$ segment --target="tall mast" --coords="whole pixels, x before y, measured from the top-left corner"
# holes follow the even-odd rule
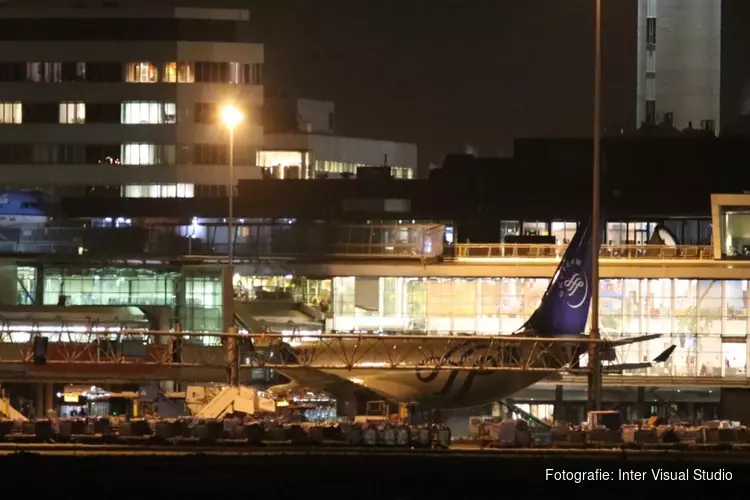
[[[601,96],[601,0],[595,0],[595,49],[594,70],[593,165],[593,182],[592,233],[591,237],[592,253],[592,293],[591,304],[592,310],[590,340],[600,340],[599,321],[599,297],[600,293],[599,278],[600,228],[600,118]],[[589,345],[588,408],[593,411],[601,409],[601,397],[602,387],[601,366],[598,347],[594,342]]]

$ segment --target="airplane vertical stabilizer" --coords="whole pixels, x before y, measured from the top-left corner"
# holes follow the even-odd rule
[[[545,293],[539,306],[522,328],[534,331],[537,335],[549,337],[562,337],[579,335],[585,332],[593,289],[592,274],[591,223],[580,226],[571,241]]]

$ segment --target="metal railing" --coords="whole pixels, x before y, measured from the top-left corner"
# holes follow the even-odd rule
[[[625,260],[644,259],[670,260],[674,259],[693,260],[713,260],[713,251],[711,245],[684,245],[676,246],[652,245],[602,245],[599,254],[601,258],[621,259]],[[567,245],[557,244],[499,244],[457,244],[453,246],[452,256],[457,259],[474,258],[474,259],[491,258],[499,259],[506,258],[560,258],[565,251]]]
[[[323,258],[340,257],[353,258],[416,259],[435,258],[443,254],[443,226],[412,225],[398,226],[385,226],[313,225],[295,224],[297,225],[237,226],[238,232],[234,241],[234,255],[238,258]],[[205,236],[201,239],[177,235],[178,226],[157,228],[149,227],[98,228],[74,227],[55,227],[24,229],[0,229],[0,254],[33,254],[84,255],[95,257],[171,256],[226,256],[229,249],[226,240],[226,231],[219,237],[215,227],[207,228]]]

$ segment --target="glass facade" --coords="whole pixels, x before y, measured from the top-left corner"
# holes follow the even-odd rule
[[[184,307],[180,307],[180,319],[183,331],[210,332],[217,332],[222,330],[222,284],[220,274],[212,273],[207,273],[203,275],[195,275],[186,277],[184,281],[185,285],[184,297],[185,295]]]
[[[235,297],[239,300],[246,301],[290,300],[303,303],[326,312],[331,301],[331,279],[313,279],[289,275],[283,276],[243,276],[236,274],[233,280]]]
[[[726,257],[739,257],[746,258],[750,257],[750,211],[744,210],[724,210],[720,217],[722,236],[721,246],[722,250],[722,255]]]
[[[34,267],[19,266],[16,271],[17,279],[18,305],[32,305],[36,303],[37,269]]]
[[[678,243],[682,245],[706,245],[711,243],[712,236],[710,219],[670,219],[655,221],[608,221],[604,228],[602,245],[645,245],[649,243],[659,224],[663,224],[674,236]],[[501,240],[507,236],[554,236],[557,244],[565,244],[572,239],[578,223],[571,221],[533,221],[501,220],[500,225]],[[731,229],[725,245],[733,245],[733,250],[742,247],[743,222],[735,214],[728,217],[725,226]]]
[[[125,268],[106,268],[77,270],[50,268],[44,270],[42,304],[48,306],[62,305],[71,306],[157,306],[173,308],[184,331],[220,331],[222,327],[222,300],[221,277],[219,271],[192,271],[182,274],[175,272]],[[35,300],[37,273],[35,268],[19,267],[17,285],[19,304],[34,304]]]
[[[618,363],[634,363],[651,360],[670,345],[676,344],[677,348],[669,363],[649,370],[653,374],[684,376],[746,376],[747,349],[745,339],[749,329],[747,280],[620,279],[606,279],[601,281],[600,327],[604,337],[616,338],[655,333],[664,334],[661,338],[620,348]],[[382,330],[431,333],[474,332],[481,334],[509,334],[519,329],[537,307],[550,279],[522,278],[472,279],[450,278],[384,278],[338,277],[333,279],[333,329],[337,331],[375,331]]]
[[[176,302],[174,275],[166,273],[160,273],[143,270],[109,268],[81,270],[77,273],[56,269],[45,270],[43,305],[57,305],[62,295],[66,306],[109,306],[142,305],[175,306]]]

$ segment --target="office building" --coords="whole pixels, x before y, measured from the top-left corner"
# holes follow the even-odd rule
[[[234,104],[246,114],[234,146],[234,180],[260,177],[255,161],[262,134],[261,126],[263,45],[249,42],[250,13],[245,10],[174,8],[127,9],[114,4],[103,7],[76,8],[0,9],[0,161],[3,171],[2,184],[7,188],[36,188],[64,193],[102,193],[132,197],[177,197],[218,196],[225,194],[229,178],[227,129],[222,125],[217,113],[224,104]]]
[[[637,127],[650,126],[666,123],[680,130],[690,127],[719,132],[721,124],[720,109],[722,42],[722,0],[638,0],[637,63]]]

